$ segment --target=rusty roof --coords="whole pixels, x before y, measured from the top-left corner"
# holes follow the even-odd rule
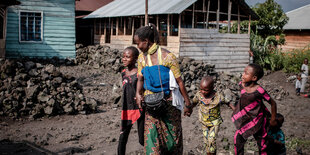
[[[76,9],[74,10],[79,11],[94,11],[103,6],[113,1],[114,0],[77,0],[76,3]]]

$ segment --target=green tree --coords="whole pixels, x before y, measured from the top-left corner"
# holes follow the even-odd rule
[[[283,30],[283,26],[288,22],[288,18],[283,11],[280,5],[272,0],[266,0],[265,2],[260,4],[256,4],[253,8],[253,9],[260,18],[257,22],[256,24],[255,22],[258,31],[258,35],[263,36],[261,37],[266,38],[271,35],[278,35],[282,34]]]

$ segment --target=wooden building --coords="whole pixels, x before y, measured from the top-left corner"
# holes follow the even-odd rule
[[[305,48],[305,47],[310,45],[310,20],[309,16],[310,10],[310,4],[305,6],[304,6],[288,12],[286,14],[289,18],[289,20],[287,24],[283,27],[286,41],[285,45],[282,46],[283,51],[289,51],[295,49],[300,49]]]
[[[228,26],[228,32],[230,32],[230,27],[233,20],[240,24],[241,20],[257,19],[257,16],[243,0],[164,0],[160,1],[154,0],[148,0],[148,22],[156,24],[160,37],[160,45],[169,50],[178,56],[185,56],[206,61],[215,64],[217,71],[241,72],[249,61],[248,51],[250,45],[249,34],[224,34],[219,32],[222,23],[226,22]],[[84,18],[88,19],[91,18],[96,20],[94,31],[94,43],[109,46],[121,50],[128,46],[133,45],[133,37],[135,30],[144,25],[145,1],[141,0],[116,0],[97,10]],[[240,33],[240,25],[239,30]]]
[[[25,56],[32,57],[49,58],[53,57],[66,58],[75,58],[75,0],[39,0],[41,1],[33,0],[19,0],[21,4],[8,7],[7,13],[6,42],[6,57],[10,58],[25,57]]]
[[[76,29],[76,43],[78,44],[82,44],[85,46],[94,44],[94,39],[93,41],[94,35],[94,19],[82,19],[86,16],[92,12],[105,5],[113,1],[114,0],[76,0],[75,4],[75,13],[76,17],[75,21]]]
[[[4,58],[5,56],[5,47],[6,39],[6,35],[7,19],[6,21],[7,15],[7,7],[13,5],[19,5],[20,3],[19,1],[13,0],[7,0],[5,1],[0,1],[0,58]]]

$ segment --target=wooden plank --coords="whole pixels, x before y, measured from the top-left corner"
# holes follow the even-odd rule
[[[170,36],[170,15],[168,13],[167,18],[167,36]]]
[[[63,50],[75,50],[75,48],[74,44],[68,45],[69,44],[65,45],[61,45],[53,44],[55,45],[39,44],[19,44],[19,46],[15,46],[17,45],[15,43],[11,43],[10,42],[6,43],[6,48],[9,49],[24,49],[26,53],[26,50],[30,50],[30,51],[34,49],[43,50],[53,49],[58,50],[56,49]]]
[[[196,29],[186,28],[182,28],[181,30],[181,34],[196,34],[207,33],[211,34],[209,33],[214,33],[218,34],[218,32],[219,34],[218,29],[202,29],[194,28]]]
[[[248,53],[244,52],[234,51],[229,52],[225,51],[221,51],[217,52],[216,50],[216,52],[212,51],[211,52],[207,51],[200,51],[190,52],[186,52],[180,51],[180,54],[181,52],[183,56],[232,56],[230,55],[239,56],[248,56]]]
[[[180,42],[180,40],[178,36],[168,36],[167,38],[167,42],[171,43],[169,42],[175,42],[176,43]]]
[[[210,4],[210,0],[208,0],[207,14],[207,15],[206,19],[207,17],[206,22],[206,26],[208,29],[209,18]]]
[[[233,68],[244,68],[248,65],[246,64],[215,64],[215,68],[219,69],[222,68],[228,69]]]
[[[251,27],[251,15],[249,15],[249,19],[248,28],[248,35],[250,35]]]
[[[240,7],[238,3],[238,25],[237,34],[240,34]]]
[[[192,28],[194,28],[195,18],[195,3],[193,4],[192,17]]]
[[[231,25],[231,15],[232,1],[230,0],[228,2],[228,33],[230,33]]]
[[[186,43],[182,42],[180,43],[180,47],[220,47],[218,46],[223,47],[250,47],[249,43],[239,42],[240,43],[229,42],[225,42],[217,41],[219,42],[205,43]]]
[[[216,43],[220,41],[224,43],[226,42],[228,43],[232,42],[239,43],[250,43],[250,40],[248,39],[227,39],[229,38],[225,39],[212,39],[208,38],[210,39],[182,39],[182,43],[181,41],[182,44],[191,43],[214,43],[214,42]]]
[[[239,58],[239,56],[228,56],[224,57],[208,56],[185,56],[191,58],[192,58],[196,60],[203,60],[207,62],[209,61],[207,60],[216,60],[214,59],[219,60],[225,61],[232,60],[237,60],[248,59],[248,57],[243,57]],[[184,57],[181,52],[180,55],[182,57]]]
[[[225,38],[225,39],[229,38],[234,39],[238,39],[249,38],[249,35],[247,34],[191,34],[187,33],[186,35],[185,33],[180,35],[181,39],[182,40],[186,38],[202,39],[215,38]]]
[[[13,7],[16,8],[17,10],[34,11],[43,11],[44,9],[44,12],[56,12],[60,14],[69,13],[70,13],[70,12],[74,14],[75,8],[74,9],[74,5],[73,3],[72,7],[63,8],[61,7],[56,7],[40,6],[35,6],[37,5],[30,6],[26,6],[20,5]]]
[[[218,0],[218,4],[216,16],[216,28],[219,29],[219,25],[220,13],[219,15],[220,9],[220,0]]]

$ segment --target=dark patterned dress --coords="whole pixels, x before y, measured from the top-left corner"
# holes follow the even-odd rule
[[[236,106],[235,110],[233,113],[232,120],[235,125],[237,129],[234,137],[235,151],[235,155],[244,154],[244,145],[248,137],[253,135],[257,142],[260,154],[266,154],[267,142],[267,133],[269,124],[267,119],[270,115],[270,113],[264,104],[263,99],[269,103],[271,98],[267,92],[260,85],[255,91],[251,93],[247,93],[240,82],[239,84],[241,91],[241,96],[239,102]]]
[[[135,96],[137,81],[137,74],[134,74],[130,76],[126,76],[125,72],[127,71],[123,69],[122,73],[123,97],[122,96],[123,101],[121,119],[121,131],[119,139],[118,152],[119,155],[124,155],[126,151],[126,146],[128,139],[129,134],[133,124],[137,121],[138,130],[139,142],[142,145],[144,145],[144,114],[139,108],[135,101]]]

